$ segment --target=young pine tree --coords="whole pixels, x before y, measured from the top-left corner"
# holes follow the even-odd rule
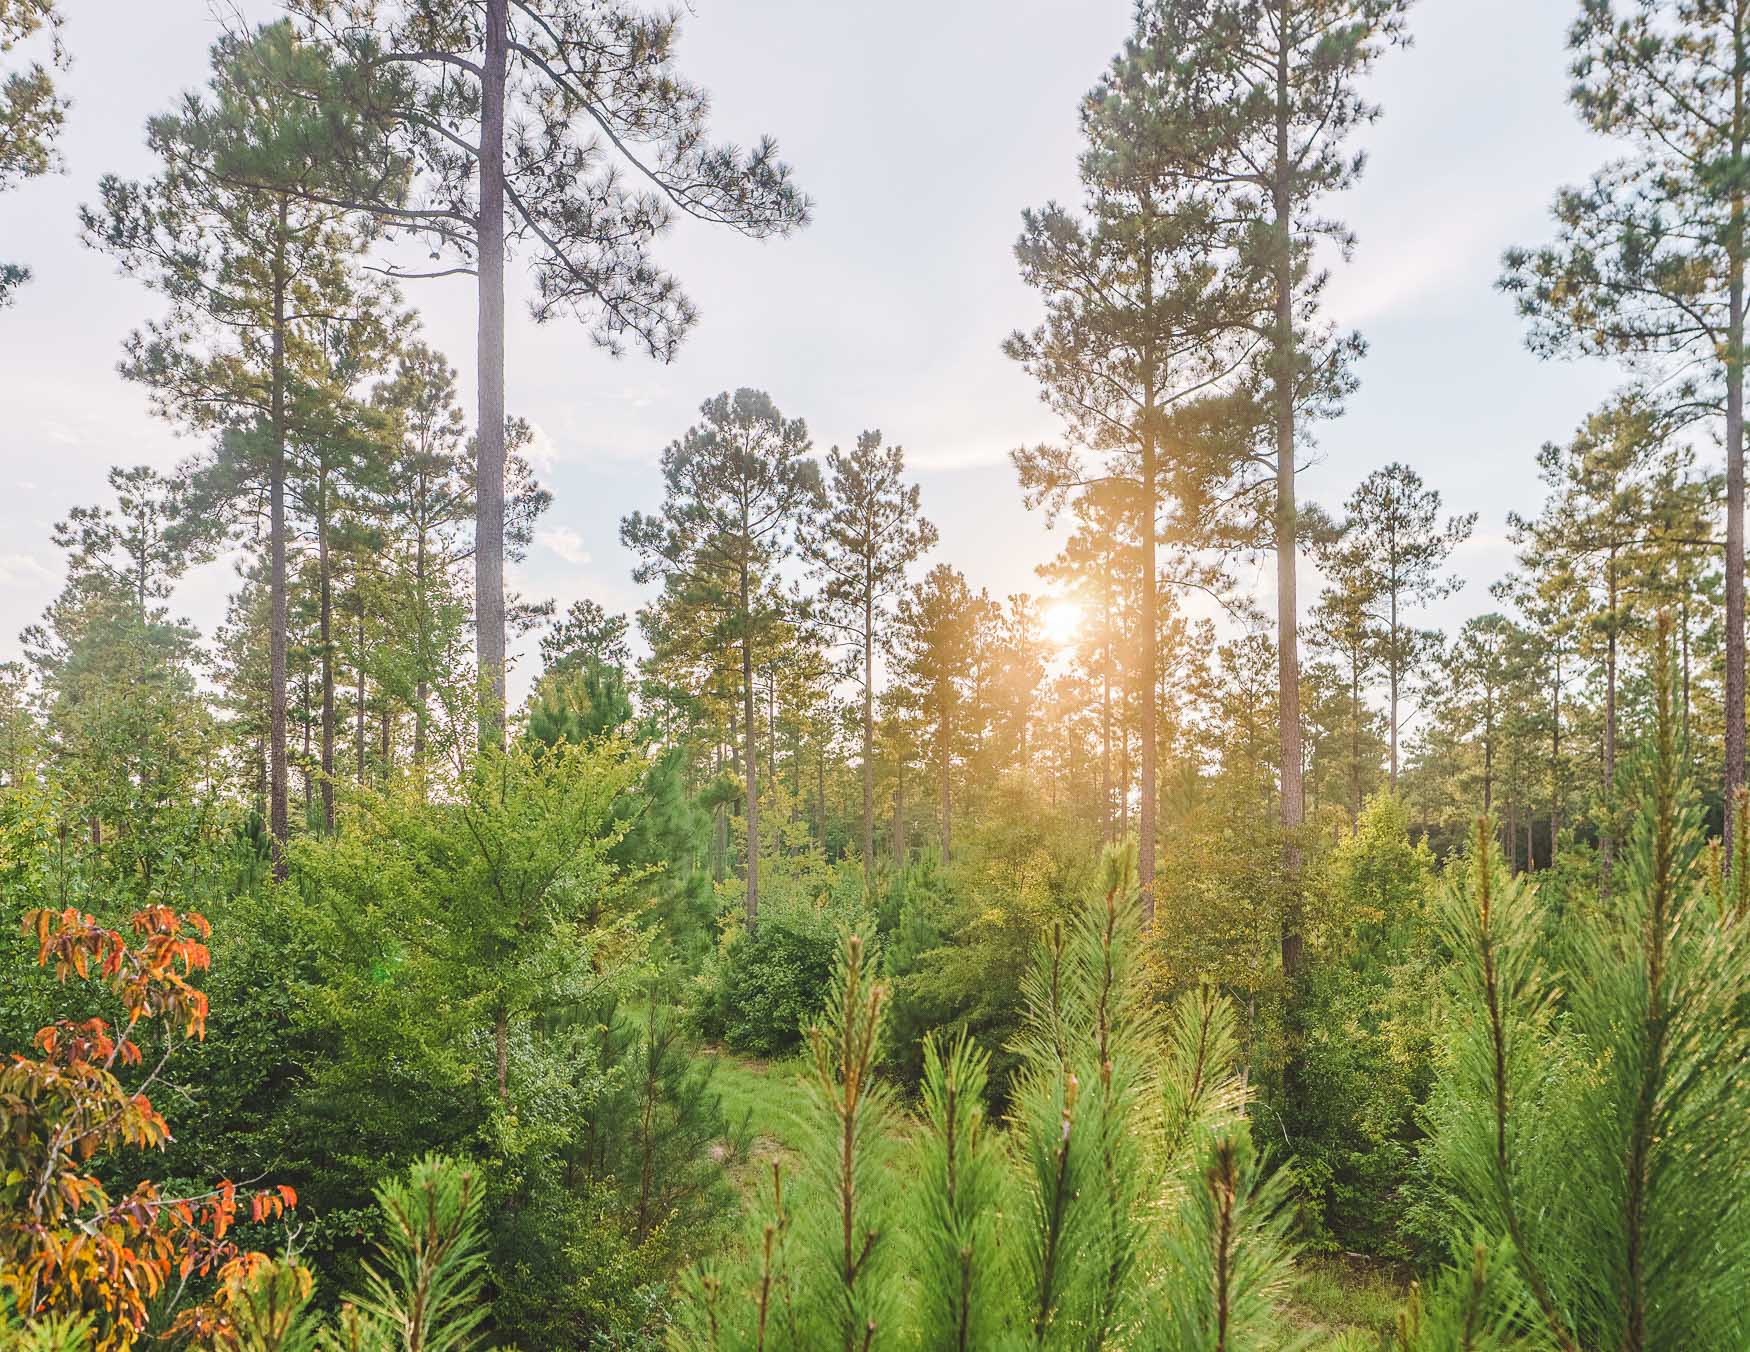
[[[1559,943],[1533,888],[1508,876],[1486,822],[1477,825],[1469,866],[1441,902],[1446,938],[1458,960],[1451,979],[1458,1012],[1452,1062],[1433,1106],[1433,1164],[1453,1196],[1459,1235],[1499,1236],[1542,1338],[1570,1352],[1596,1348],[1740,1348],[1750,1336],[1739,1288],[1750,1254],[1749,1093],[1738,1070],[1750,1048],[1740,1009],[1750,961],[1740,916],[1713,903],[1703,867],[1703,832],[1678,743],[1666,627],[1667,658],[1657,667],[1653,738],[1638,754],[1630,782],[1639,813],[1622,853],[1618,892],[1584,924],[1563,926]]]

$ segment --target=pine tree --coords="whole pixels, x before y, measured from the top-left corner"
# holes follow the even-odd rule
[[[633,513],[622,521],[621,540],[640,557],[634,576],[639,582],[662,581],[665,596],[706,620],[710,632],[701,636],[707,650],[732,643],[739,648],[746,840],[746,917],[750,932],[757,925],[760,848],[758,739],[755,712],[755,672],[785,607],[772,586],[776,566],[790,553],[800,516],[821,500],[819,465],[808,456],[811,446],[804,421],[784,418],[768,395],[748,388],[715,396],[701,406],[701,420],[662,453],[665,499],[660,516]]]
[[[169,300],[169,313],[128,339],[123,374],[148,386],[161,415],[215,435],[214,453],[197,470],[190,520],[208,523],[221,504],[252,508],[258,496],[266,498],[269,607],[269,825],[279,872],[289,828],[286,735],[286,667],[289,529],[286,500],[292,437],[312,419],[323,417],[321,327],[355,311],[354,260],[362,244],[334,208],[308,206],[304,192],[325,180],[331,123],[258,75],[263,70],[307,73],[324,68],[323,58],[280,23],[247,38],[226,37],[214,46],[209,91],[186,97],[179,110],[149,122],[148,143],[165,166],[157,178],[140,184],[104,177],[99,207],[81,209],[85,238]],[[265,186],[237,188],[233,177],[246,171]]]
[[[984,601],[970,590],[962,573],[948,564],[938,564],[899,601],[897,647],[908,708],[927,729],[936,776],[938,841],[943,864],[951,861],[954,769],[962,755],[967,735],[968,686],[974,663],[979,611]]]
[[[8,53],[21,43],[47,35],[49,66],[37,59],[8,74],[0,91],[0,192],[54,171],[60,163],[56,143],[65,119],[67,101],[57,93],[51,68],[65,68],[68,56],[60,40],[61,15],[54,0],[12,0],[0,9],[0,54]],[[28,268],[14,263],[0,263],[0,308],[4,308],[30,275]]]
[[[1357,87],[1385,46],[1402,40],[1406,0],[1210,0],[1187,5],[1155,0],[1151,46],[1185,91],[1173,121],[1184,178],[1230,194],[1241,265],[1263,287],[1263,312],[1241,314],[1242,331],[1262,344],[1257,411],[1250,419],[1266,437],[1258,450],[1245,443],[1225,453],[1267,474],[1276,577],[1280,806],[1287,872],[1299,876],[1297,833],[1304,815],[1300,737],[1297,562],[1303,531],[1296,491],[1296,456],[1307,419],[1332,413],[1352,384],[1349,368],[1362,346],[1357,335],[1338,338],[1319,326],[1318,309],[1326,275],[1315,268],[1313,254],[1319,242],[1334,243],[1347,255],[1354,242],[1342,225],[1315,213],[1321,200],[1353,183],[1363,163],[1344,149],[1347,139],[1378,115]],[[1301,967],[1303,939],[1292,907],[1286,916],[1281,944],[1283,968],[1292,979]]]
[[[1048,317],[1036,330],[1011,334],[1004,349],[1040,382],[1042,400],[1062,417],[1071,444],[1018,450],[1012,454],[1029,504],[1059,508],[1073,491],[1095,482],[1123,486],[1119,500],[1133,519],[1124,535],[1137,543],[1140,581],[1136,690],[1153,691],[1160,667],[1156,630],[1160,580],[1156,554],[1185,451],[1169,426],[1174,408],[1223,382],[1245,363],[1245,344],[1235,340],[1235,327],[1259,300],[1231,268],[1235,255],[1224,233],[1224,196],[1183,176],[1173,120],[1180,92],[1152,39],[1148,6],[1139,6],[1136,32],[1085,101],[1080,122],[1086,145],[1078,164],[1086,201],[1082,216],[1056,205],[1025,213],[1016,252],[1024,280],[1044,295]],[[1145,914],[1154,904],[1159,738],[1156,701],[1141,698],[1140,864]]]
[[[1705,873],[1701,823],[1683,767],[1673,689],[1670,625],[1662,624],[1652,735],[1635,759],[1631,793],[1637,809],[1616,898],[1550,945],[1547,906],[1524,880],[1509,879],[1486,820],[1475,824],[1469,859],[1440,900],[1441,927],[1457,961],[1450,979],[1459,1010],[1452,1060],[1432,1106],[1434,1169],[1456,1198],[1457,1241],[1474,1229],[1505,1238],[1514,1274],[1526,1293],[1535,1335],[1559,1347],[1737,1348],[1750,1334],[1734,1283],[1750,1248],[1750,1200],[1740,1183],[1750,1159],[1750,1134],[1743,1129],[1745,1088],[1734,1068],[1745,1053],[1746,1032],[1738,1014],[1748,954],[1740,915],[1716,908]]]
[[[1572,104],[1587,127],[1621,142],[1625,151],[1581,187],[1559,191],[1553,209],[1558,235],[1551,245],[1507,252],[1501,284],[1530,324],[1528,342],[1541,355],[1590,354],[1619,357],[1649,370],[1673,414],[1722,416],[1726,463],[1725,614],[1725,802],[1731,802],[1745,781],[1744,427],[1743,411],[1747,193],[1750,189],[1750,0],[1586,0],[1570,30]]]
[[[650,249],[677,212],[755,237],[789,233],[806,222],[808,207],[768,138],[747,153],[706,140],[707,95],[673,68],[679,21],[615,0],[484,0],[484,7],[455,0],[292,0],[289,9],[339,49],[339,80],[305,86],[316,101],[344,100],[361,112],[373,135],[351,147],[355,174],[323,199],[343,203],[430,247],[437,267],[404,276],[476,276],[479,408],[476,422],[477,548],[474,554],[478,668],[488,694],[479,719],[482,743],[502,741],[506,625],[501,485],[506,467],[504,338],[506,249],[519,243],[532,249],[537,321],[568,312],[586,320],[593,341],[617,354],[629,339],[662,361],[671,357],[696,317],[675,279],[655,266]],[[371,172],[383,162],[417,165],[410,199]]]
[[[477,514],[476,461],[456,394],[456,373],[445,357],[419,338],[415,316],[406,316],[399,337],[395,371],[374,384],[370,399],[395,447],[385,468],[383,492],[376,508],[394,548],[405,650],[404,697],[412,705],[414,720],[412,755],[416,777],[427,773],[434,695],[445,695],[447,737],[457,736],[455,691],[465,684],[455,643],[472,608],[468,567],[475,555]],[[538,483],[523,451],[532,433],[527,423],[513,418],[506,422],[501,543],[507,559],[521,560],[532,542],[536,520],[551,505],[551,495]],[[538,608],[511,613],[516,623],[529,626],[543,617]]]
[[[1384,614],[1383,660],[1389,685],[1390,783],[1395,791],[1399,769],[1399,707],[1406,683],[1415,677],[1439,639],[1405,623],[1407,609],[1449,596],[1464,585],[1461,578],[1443,571],[1452,552],[1468,539],[1476,524],[1477,513],[1448,518],[1443,526],[1439,518],[1441,497],[1438,491],[1425,488],[1420,475],[1406,464],[1394,463],[1368,474],[1345,504],[1345,544],[1353,553]]]
[[[1367,724],[1364,695],[1390,638],[1377,623],[1375,612],[1379,599],[1377,580],[1347,521],[1341,532],[1318,549],[1319,562],[1329,585],[1309,615],[1308,642],[1314,652],[1328,654],[1338,663],[1349,698],[1347,728],[1349,739],[1346,774],[1351,823],[1358,822],[1362,806],[1364,767],[1361,747]]]
[[[893,599],[904,589],[908,568],[935,545],[937,529],[921,515],[918,486],[904,482],[904,448],[884,445],[879,430],[860,432],[854,449],[847,454],[835,446],[827,453],[826,511],[804,527],[801,544],[823,583],[820,598],[824,619],[855,646],[859,667],[852,671],[861,688],[862,766],[862,844],[865,885],[874,886],[875,659]]]
[[[544,667],[547,672],[561,672],[591,661],[626,672],[631,667],[631,656],[626,641],[628,623],[624,615],[610,615],[595,601],[586,598],[573,602],[565,614],[539,641]]]

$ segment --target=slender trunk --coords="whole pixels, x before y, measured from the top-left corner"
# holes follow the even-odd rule
[[[828,839],[828,820],[826,790],[826,760],[824,747],[816,746],[816,789],[819,845],[824,855],[826,851]]]
[[[389,700],[385,694],[380,708],[379,725],[379,737],[380,781],[387,781],[392,770],[392,746],[393,712]]]
[[[332,834],[334,827],[334,754],[336,727],[335,672],[333,629],[332,580],[329,553],[328,491],[325,471],[320,471],[317,492],[317,554],[321,688],[320,733],[321,796],[323,829],[326,834]]]
[[[1157,708],[1155,696],[1159,635],[1156,563],[1156,470],[1155,383],[1152,344],[1146,362],[1144,410],[1145,427],[1142,443],[1140,524],[1142,551],[1142,596],[1140,676],[1136,685],[1142,697],[1138,875],[1143,926],[1152,925],[1156,903],[1155,892],[1157,813]],[[1145,302],[1152,310],[1152,256],[1145,254],[1144,276]]]
[[[307,663],[300,679],[302,743],[302,779],[304,816],[307,823],[311,813],[314,793],[315,763],[312,747],[313,729],[316,721],[312,709],[311,686]]]
[[[1682,698],[1681,721],[1681,738],[1685,762],[1688,762],[1690,751],[1690,720],[1692,672],[1691,665],[1689,605],[1690,601],[1690,588],[1686,583],[1680,598],[1680,630]]]
[[[1390,777],[1390,787],[1393,794],[1397,792],[1399,773],[1399,732],[1400,664],[1398,606],[1398,595],[1394,586],[1390,594],[1390,670],[1389,674],[1390,692],[1390,750],[1389,755]]]
[[[726,876],[728,849],[728,818],[726,805],[719,801],[713,809],[712,871],[714,882],[722,882]],[[715,755],[715,770],[718,777],[723,775],[727,758],[722,743],[718,742]]]
[[[951,857],[951,769],[953,725],[948,703],[945,697],[939,732],[938,758],[939,762],[940,828],[942,863],[947,866]]]
[[[282,882],[287,876],[285,846],[289,836],[289,781],[287,757],[287,633],[288,621],[285,481],[287,429],[285,395],[286,373],[285,333],[287,284],[284,244],[287,228],[287,205],[283,197],[279,205],[279,226],[273,263],[273,315],[270,405],[271,438],[269,476],[269,827],[273,877]]]
[[[1291,985],[1299,974],[1303,947],[1298,900],[1301,853],[1297,835],[1304,818],[1298,656],[1296,483],[1294,462],[1296,341],[1294,331],[1292,209],[1289,188],[1288,40],[1289,0],[1279,0],[1276,83],[1276,148],[1273,210],[1276,239],[1275,279],[1274,390],[1276,425],[1276,497],[1275,528],[1279,672],[1280,818],[1284,833],[1283,861],[1288,901],[1282,920],[1281,955],[1284,973]]]
[[[873,580],[866,569],[864,596],[862,736],[862,760],[863,862],[865,886],[872,889],[874,880],[874,764],[873,677],[874,637]]]
[[[505,225],[504,146],[508,0],[486,0],[479,158],[478,283],[478,414],[476,474],[475,603],[477,662],[481,696],[479,734],[481,746],[504,746],[506,648],[503,539],[505,459],[504,319]]]
[[[1615,780],[1617,733],[1617,713],[1618,589],[1616,555],[1613,548],[1607,556],[1608,629],[1607,634],[1605,708],[1602,755],[1602,785],[1604,801],[1604,820],[1600,836],[1601,897],[1607,901],[1612,893],[1615,844]]]
[[[746,818],[746,920],[749,933],[754,932],[757,924],[759,855],[758,741],[756,721],[749,566],[744,559],[740,572],[741,659],[744,727],[745,814]]]
[[[1120,721],[1120,774],[1119,795],[1120,827],[1119,840],[1127,840],[1130,829],[1130,808],[1129,791],[1133,783],[1129,718],[1127,709]]]
[[[356,631],[355,675],[356,679],[355,704],[356,782],[361,788],[365,783],[366,767],[366,685],[363,661],[365,630],[363,604],[361,600]]]
[[[1104,650],[1102,668],[1102,839],[1109,844],[1113,839],[1112,725],[1111,703],[1112,683],[1111,604],[1109,590],[1105,602]]]
[[[1351,685],[1350,812],[1352,826],[1358,825],[1361,806],[1361,763],[1360,740],[1361,722],[1360,663],[1352,663]]]
[[[1734,857],[1734,805],[1745,782],[1746,723],[1745,618],[1743,367],[1745,312],[1745,197],[1740,178],[1733,177],[1728,252],[1730,273],[1726,373],[1727,524],[1725,568],[1726,616],[1724,843],[1726,859]],[[1733,70],[1732,165],[1743,163],[1746,139],[1744,7],[1740,5],[1734,15]]]
[[[1485,716],[1484,735],[1483,815],[1488,818],[1492,813],[1493,770],[1495,749],[1493,715],[1492,704]]]
[[[896,764],[896,775],[894,808],[893,849],[896,863],[902,871],[906,868],[908,860],[908,845],[906,831],[905,792],[905,765],[902,757]]]
[[[1553,865],[1557,856],[1562,817],[1563,778],[1561,767],[1561,652],[1558,646],[1554,658],[1552,696],[1551,807],[1549,837],[1549,861]]]
[[[429,674],[431,663],[431,646],[427,571],[428,567],[427,539],[422,525],[416,536],[415,561],[415,598],[418,651],[416,658],[416,674],[414,700],[413,769],[420,799],[424,802],[426,790],[425,766],[426,762],[430,695]],[[421,491],[423,496],[423,475]]]

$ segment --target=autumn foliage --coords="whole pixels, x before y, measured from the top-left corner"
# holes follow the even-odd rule
[[[244,1193],[226,1179],[199,1196],[165,1197],[150,1180],[113,1197],[96,1172],[104,1158],[122,1151],[160,1149],[171,1139],[170,1128],[147,1094],[178,1043],[204,1037],[208,998],[189,979],[209,966],[208,924],[200,914],[151,905],[131,917],[131,938],[74,909],[29,911],[24,928],[38,939],[40,965],[52,965],[59,979],[102,983],[118,1008],[113,1018],[63,1019],[38,1031],[34,1056],[15,1053],[0,1071],[0,1289],[29,1320],[57,1315],[89,1317],[91,1346],[104,1351],[131,1348],[145,1333],[150,1305],[197,1277],[249,1268],[260,1256],[241,1253],[230,1234],[240,1215],[256,1221],[280,1217],[297,1199],[287,1186]],[[142,1070],[131,1089],[121,1077],[130,1070]]]

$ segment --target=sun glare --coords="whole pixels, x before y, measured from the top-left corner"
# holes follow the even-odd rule
[[[1059,647],[1066,646],[1074,640],[1080,628],[1083,619],[1081,607],[1072,600],[1057,600],[1049,604],[1044,610],[1042,620],[1042,629],[1045,636],[1050,642]]]

